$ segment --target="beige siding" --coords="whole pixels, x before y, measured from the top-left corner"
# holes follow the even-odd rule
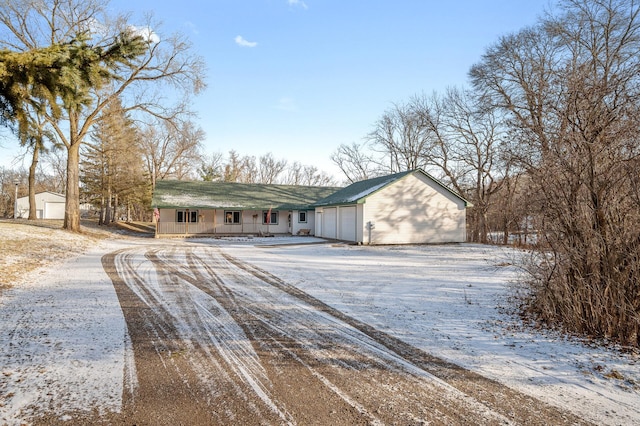
[[[159,209],[159,223],[162,223],[175,222],[175,209]]]
[[[294,235],[298,235],[299,231],[303,229],[308,230],[310,235],[315,235],[315,210],[303,210],[306,214],[306,222],[299,222],[299,216],[300,210],[293,210],[291,213],[291,233]]]
[[[198,223],[176,223],[176,209],[160,209],[159,234],[218,234],[223,235],[246,234],[257,234],[261,232],[265,233],[282,234],[289,232],[288,211],[278,211],[278,223],[267,225],[262,223],[262,210],[250,211],[241,211],[241,222],[237,224],[226,224],[224,220],[224,214],[226,210],[198,210]]]
[[[359,204],[355,206],[357,210],[356,213],[356,221],[355,225],[356,231],[356,242],[364,242],[367,237],[368,233],[366,225],[366,222],[363,221],[364,219],[365,204]]]
[[[278,224],[263,224],[263,210],[249,210],[241,212],[241,223],[237,224],[225,224],[224,217],[225,210],[216,210],[215,223],[216,221],[216,233],[221,234],[260,234],[258,233],[284,234],[289,232],[288,211],[277,211],[278,219]],[[272,213],[276,213],[275,209]]]
[[[362,225],[365,243],[380,244],[464,242],[466,237],[465,224],[465,207],[464,202],[433,182],[427,177],[421,174],[412,174],[370,196],[366,199],[365,210]],[[370,220],[375,227],[371,230],[371,241],[368,240],[369,232],[365,226]]]

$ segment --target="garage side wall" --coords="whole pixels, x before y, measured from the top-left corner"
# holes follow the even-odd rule
[[[369,196],[366,200],[363,224],[364,228],[369,221],[374,225],[372,230],[363,229],[365,243],[378,244],[405,244],[460,242],[466,241],[466,215],[464,202],[426,176],[416,173],[398,181]]]
[[[35,193],[36,209],[36,217],[39,219],[64,219],[65,203],[65,195],[48,192]],[[18,198],[17,212],[19,218],[28,218],[30,205],[28,196]]]

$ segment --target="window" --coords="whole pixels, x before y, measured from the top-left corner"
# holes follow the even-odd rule
[[[195,223],[198,221],[198,210],[190,210],[186,209],[188,210],[177,210],[176,213],[176,222],[182,223],[186,222]]]
[[[298,222],[301,223],[306,223],[307,221],[307,212],[305,211],[300,211],[299,214]]]
[[[239,211],[225,211],[224,214],[225,219],[224,220],[225,224],[240,224],[241,222],[241,212]]]
[[[263,224],[278,224],[278,212],[269,210],[270,211],[263,211]]]

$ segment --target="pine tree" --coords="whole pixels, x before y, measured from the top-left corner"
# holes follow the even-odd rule
[[[145,194],[149,193],[150,181],[144,177],[144,168],[138,134],[133,122],[128,116],[119,100],[115,100],[103,112],[94,132],[91,136],[91,142],[87,143],[83,151],[82,173],[81,178],[85,193],[92,204],[100,206],[99,224],[107,224],[118,220],[118,206],[123,203],[127,208],[127,216],[129,220],[131,208],[140,211],[139,203],[149,201]]]

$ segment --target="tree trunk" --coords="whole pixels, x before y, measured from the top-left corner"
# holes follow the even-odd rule
[[[103,225],[108,225],[112,220],[112,196],[110,183],[107,184],[106,206],[106,212]]]
[[[483,204],[479,210],[478,215],[478,222],[477,226],[478,228],[478,232],[479,242],[483,244],[488,244],[487,213],[487,207]]]
[[[503,239],[502,241],[503,245],[507,245],[509,241],[509,230],[508,221],[505,216],[503,223]]]
[[[35,179],[37,164],[39,160],[39,149],[36,143],[33,148],[32,161],[29,170],[28,182],[29,202],[29,213],[28,220],[36,220],[37,218],[36,204],[35,191]]]
[[[100,207],[98,223],[100,226],[104,224],[105,206],[105,202],[104,191],[102,191],[100,201]]]
[[[65,211],[64,223],[63,228],[69,231],[76,232],[80,232],[80,220],[79,197],[79,152],[80,144],[78,139],[72,136],[73,140],[67,149],[68,154],[67,163],[67,181]]]
[[[118,214],[119,200],[118,193],[116,192],[114,197],[114,201],[112,218],[112,222],[118,222],[119,218],[118,219]]]

